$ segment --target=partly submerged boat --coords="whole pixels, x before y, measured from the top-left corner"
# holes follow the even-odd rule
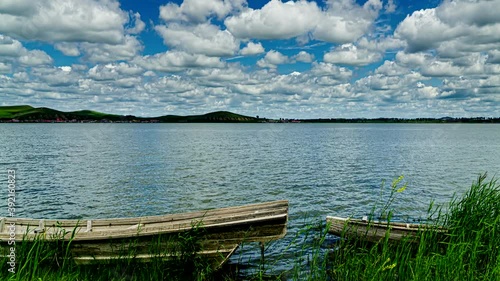
[[[390,242],[405,240],[417,243],[419,242],[418,234],[427,231],[432,231],[442,235],[448,231],[445,228],[437,226],[425,224],[404,223],[394,222],[370,221],[366,218],[362,219],[343,218],[341,217],[327,216],[326,220],[329,233],[345,238],[352,239],[357,239],[361,241],[378,242],[386,238],[386,236]]]
[[[9,252],[15,241],[15,247],[22,243],[34,243],[40,241],[57,244],[65,243],[72,259],[77,263],[83,264],[116,259],[131,258],[138,261],[149,261],[156,258],[168,259],[184,254],[186,250],[195,251],[197,255],[207,256],[214,259],[213,264],[217,267],[225,263],[238,246],[244,242],[266,242],[284,237],[286,233],[286,227],[288,219],[288,201],[282,200],[272,202],[176,214],[127,218],[84,220],[5,218],[0,218],[0,248],[3,256],[8,256]],[[183,242],[187,238],[192,239],[193,243],[187,246]]]

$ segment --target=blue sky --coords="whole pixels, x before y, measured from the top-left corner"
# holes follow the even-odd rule
[[[0,105],[26,104],[50,107],[65,111],[89,109],[112,113],[151,116],[171,114],[197,114],[220,110],[274,118],[385,117],[500,116],[500,13],[500,0],[480,1],[467,0],[445,1],[351,0],[297,1],[195,0],[173,1],[141,0],[42,0],[34,2],[27,0],[3,0],[0,4]]]

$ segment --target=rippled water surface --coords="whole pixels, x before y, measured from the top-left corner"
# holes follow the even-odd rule
[[[327,215],[365,215],[380,197],[380,187],[384,180],[389,181],[403,174],[409,186],[394,202],[397,216],[412,218],[423,217],[432,198],[438,203],[447,203],[453,194],[464,192],[481,171],[500,175],[500,126],[493,124],[237,124],[0,124],[0,172],[7,191],[7,169],[17,169],[17,215],[21,217],[50,218],[94,218],[139,216],[179,212],[284,199],[290,200],[290,232],[292,236],[305,217],[322,219]],[[6,208],[2,208],[0,215],[6,216]]]

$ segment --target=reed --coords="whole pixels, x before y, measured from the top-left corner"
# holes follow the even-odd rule
[[[362,241],[341,241],[338,249],[332,253],[329,260],[331,269],[330,277],[335,280],[500,280],[500,187],[495,179],[487,180],[487,176],[484,174],[479,176],[465,195],[461,197],[453,197],[447,212],[442,212],[440,208],[434,208],[431,214],[437,214],[435,221],[436,226],[443,225],[449,229],[444,241],[438,232],[422,231],[419,236],[420,242],[417,246],[409,241],[404,241],[396,245],[390,244],[385,241],[375,244],[369,244]]]
[[[454,197],[446,211],[431,202],[428,211],[434,225],[447,227],[448,231],[443,240],[442,233],[423,231],[418,234],[419,244],[408,240],[395,244],[391,243],[386,239],[374,244],[359,240],[336,239],[327,233],[328,227],[314,219],[305,221],[302,228],[284,246],[280,240],[266,245],[271,248],[276,246],[281,249],[279,255],[267,256],[252,271],[243,273],[238,270],[239,263],[244,264],[249,261],[242,260],[218,271],[213,271],[208,260],[196,254],[204,244],[200,239],[203,235],[195,228],[191,231],[172,237],[159,237],[157,243],[151,243],[150,250],[157,257],[148,263],[138,263],[133,257],[135,253],[129,252],[120,261],[86,266],[78,266],[71,261],[69,249],[72,243],[48,242],[42,239],[17,245],[18,271],[14,274],[8,273],[6,259],[2,260],[0,280],[66,280],[70,281],[93,280],[276,280],[500,280],[500,186],[495,179],[487,180],[487,176],[483,173],[462,197]],[[382,216],[390,220],[392,216],[391,204],[396,196],[406,188],[401,177],[392,182],[389,199],[381,203],[381,208],[373,208],[371,218]],[[165,263],[164,257],[173,254],[177,257]],[[282,263],[288,263],[287,270],[277,269]],[[171,239],[166,249],[161,239]],[[254,246],[255,251],[258,256],[258,247]]]
[[[41,235],[32,240],[26,240],[16,245],[16,251],[17,269],[15,275],[7,271],[7,258],[3,258],[0,275],[0,280],[66,280],[70,281],[85,280],[204,280],[216,280],[217,273],[213,271],[209,260],[197,254],[201,248],[202,228],[194,227],[189,231],[173,236],[164,237],[160,236],[157,240],[150,243],[149,250],[153,257],[151,261],[146,263],[135,260],[132,244],[136,242],[132,238],[127,244],[122,246],[125,251],[120,259],[88,265],[77,265],[72,261],[70,250],[72,239],[65,243],[62,239],[57,239],[57,235],[64,236],[62,232],[55,235],[51,240],[46,240]]]

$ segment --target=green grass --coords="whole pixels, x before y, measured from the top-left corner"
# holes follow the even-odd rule
[[[16,115],[23,112],[28,111],[33,109],[33,107],[26,105],[21,105],[17,106],[6,106],[0,107],[0,119],[3,118],[7,119],[10,118],[15,118]]]
[[[149,253],[153,255],[153,259],[146,263],[141,262],[134,259],[134,247],[130,247],[137,241],[132,240],[120,246],[126,251],[120,260],[86,265],[78,265],[73,262],[70,249],[72,241],[64,241],[60,239],[52,241],[36,238],[28,243],[24,242],[16,244],[16,258],[15,275],[8,271],[10,267],[7,263],[7,258],[2,260],[0,280],[66,280],[70,281],[85,280],[99,281],[116,280],[219,280],[222,275],[212,269],[210,261],[197,254],[201,247],[202,228],[196,227],[189,231],[172,236],[155,238],[149,245]],[[65,236],[62,232],[52,238]],[[176,255],[166,261],[165,256]]]
[[[0,280],[179,280],[390,280],[500,280],[500,186],[495,179],[487,180],[486,174],[481,176],[462,197],[454,197],[446,211],[431,204],[429,208],[429,216],[433,216],[436,226],[446,226],[449,230],[444,241],[441,234],[430,231],[422,231],[419,236],[419,243],[405,241],[395,244],[389,243],[387,239],[375,244],[359,240],[341,239],[334,243],[326,243],[334,238],[326,232],[327,227],[309,221],[294,236],[279,255],[268,256],[257,266],[243,274],[238,270],[239,264],[244,264],[249,261],[240,259],[239,263],[216,272],[210,269],[208,262],[195,254],[200,244],[196,232],[186,233],[178,236],[174,242],[175,247],[161,251],[181,253],[177,259],[166,263],[160,259],[146,264],[135,262],[131,257],[118,262],[86,266],[77,266],[68,259],[68,244],[37,241],[29,246],[19,246],[17,274],[10,274],[5,259],[1,264]],[[373,208],[373,216],[384,215],[390,220],[392,211],[391,204],[395,196],[404,191],[405,185],[400,185],[402,177],[392,182],[390,197],[378,208]],[[287,270],[276,270],[278,263],[288,262]],[[272,247],[281,241],[269,243],[267,247]]]
[[[330,254],[328,269],[333,280],[500,280],[500,187],[495,179],[487,181],[485,175],[481,175],[463,197],[453,199],[447,212],[443,213],[438,209],[437,213],[436,224],[445,226],[449,228],[447,239],[441,243],[437,233],[431,232],[421,232],[418,246],[408,242],[403,242],[393,246],[385,241],[375,244],[368,244],[361,241],[344,241],[339,244],[339,248]]]

